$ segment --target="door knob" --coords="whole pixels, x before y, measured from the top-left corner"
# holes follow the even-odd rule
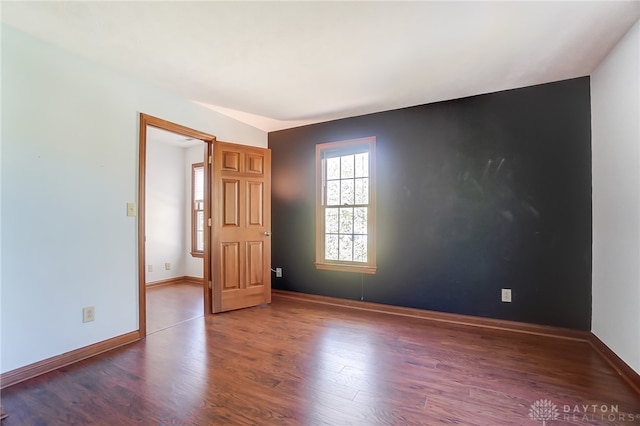
[[[273,233],[269,231],[265,231],[264,234],[266,236],[271,236],[272,234]]]

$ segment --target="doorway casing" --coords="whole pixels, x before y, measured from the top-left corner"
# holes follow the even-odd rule
[[[139,334],[141,339],[146,336],[146,284],[145,217],[146,176],[147,126],[151,126],[191,138],[200,140],[207,144],[207,150],[206,159],[210,159],[213,153],[213,144],[216,140],[215,136],[155,117],[140,112],[139,144],[138,228],[138,272],[139,294]],[[211,279],[211,241],[210,232],[205,232],[203,266],[203,281],[204,311],[205,315],[212,312],[212,296],[208,284]],[[211,193],[210,186],[211,166],[210,161],[205,161],[205,181],[204,192],[205,218],[211,218]]]

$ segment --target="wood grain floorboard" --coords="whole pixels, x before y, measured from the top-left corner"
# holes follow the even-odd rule
[[[203,298],[203,290],[202,285],[194,284],[187,281],[184,281],[179,283],[166,285],[149,287],[146,289],[147,315],[147,335],[175,325],[179,323],[203,316],[204,311]]]
[[[181,321],[172,327],[161,327],[143,340],[5,389],[2,395],[2,408],[10,415],[1,425],[300,425],[542,425],[542,420],[528,417],[533,403],[546,398],[557,406],[558,418],[545,420],[547,425],[640,425],[640,396],[585,342],[521,334],[507,331],[479,329],[275,297],[271,305]]]

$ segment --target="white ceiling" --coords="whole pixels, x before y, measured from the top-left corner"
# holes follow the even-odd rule
[[[121,71],[147,81],[267,131],[300,125],[589,75],[640,16],[640,2],[600,1],[578,2],[246,2],[11,2],[1,1],[1,21],[40,38]]]
[[[203,141],[178,134],[152,126],[147,126],[146,133],[147,142],[158,142],[181,148],[189,148],[200,145],[203,146]]]

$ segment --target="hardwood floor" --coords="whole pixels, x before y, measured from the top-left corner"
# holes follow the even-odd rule
[[[1,426],[93,424],[104,425],[162,425],[187,424],[210,425],[424,425],[447,424],[474,425],[640,425],[640,397],[584,342],[465,327],[274,297],[271,305],[193,319],[151,334],[144,340],[8,388],[2,394],[2,407],[10,414]],[[554,419],[553,412],[531,412],[532,405],[544,399],[556,405],[558,417]]]
[[[147,308],[147,335],[175,325],[185,321],[191,320],[204,315],[203,296],[203,292],[202,285],[184,282],[179,283],[146,288]]]

